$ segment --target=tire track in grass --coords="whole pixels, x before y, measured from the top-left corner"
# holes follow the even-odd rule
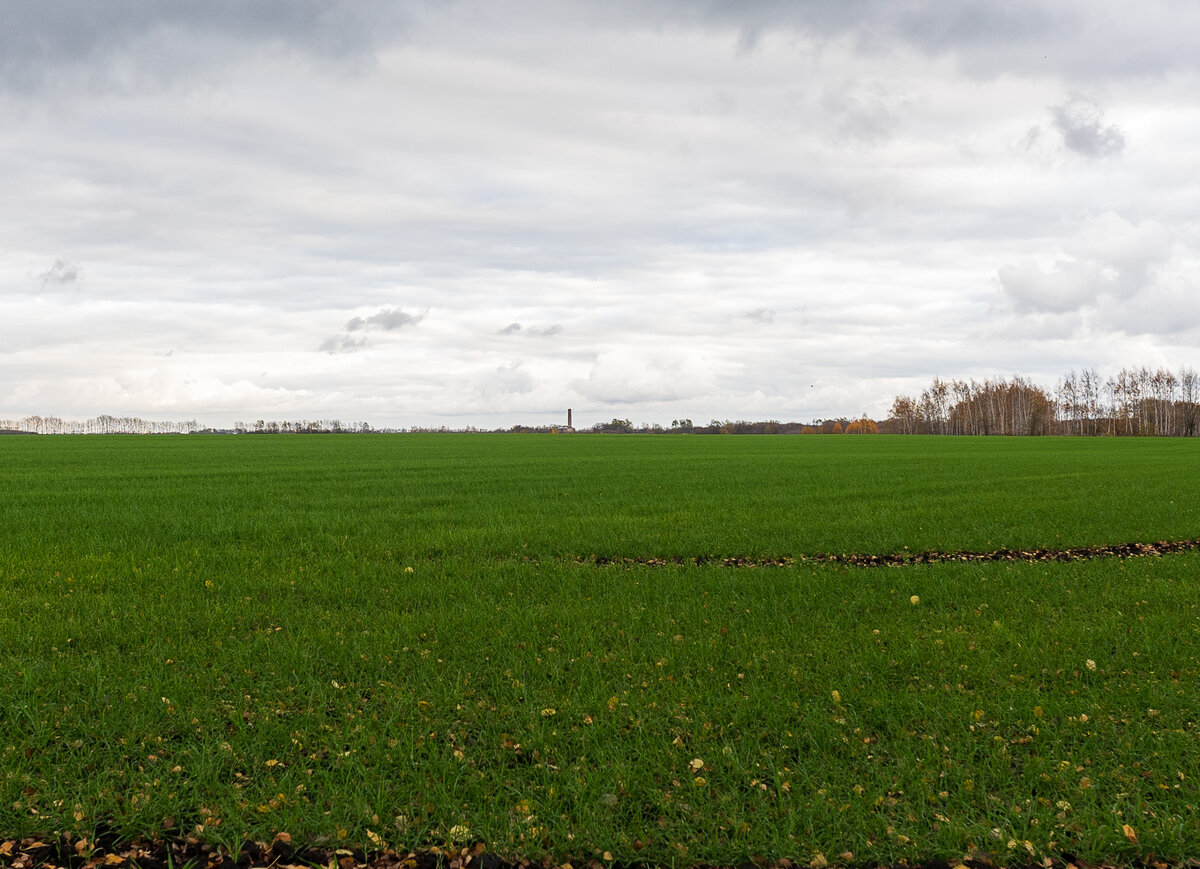
[[[886,554],[834,553],[759,558],[755,557],[706,555],[657,557],[629,556],[587,556],[574,559],[577,564],[662,566],[683,565],[717,565],[742,568],[769,567],[784,567],[800,564],[836,564],[865,567],[886,567],[953,562],[1065,562],[1112,558],[1118,559],[1157,556],[1200,549],[1200,538],[1172,541],[1136,542],[1065,548],[1000,549],[983,552],[930,550],[918,552],[905,551]]]

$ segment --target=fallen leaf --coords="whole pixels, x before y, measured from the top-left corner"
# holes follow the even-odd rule
[[[1123,834],[1131,843],[1136,844],[1138,841],[1136,832],[1132,826],[1128,824],[1124,824],[1122,828]]]

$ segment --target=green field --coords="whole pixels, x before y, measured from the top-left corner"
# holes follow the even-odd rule
[[[568,435],[356,435],[352,436],[8,437],[0,441],[0,836],[92,835],[101,823],[126,836],[188,834],[235,849],[245,836],[381,848],[484,841],[491,852],[576,860],[739,863],[750,856],[861,863],[991,854],[998,861],[1200,857],[1200,555],[1046,563],[953,563],[869,569],[801,562],[787,567],[595,565],[593,558],[779,558],[811,555],[1068,547],[1200,537],[1200,440],[835,437],[639,437]]]

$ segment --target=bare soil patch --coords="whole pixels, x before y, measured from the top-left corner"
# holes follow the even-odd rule
[[[716,564],[731,567],[784,567],[807,563],[822,564],[838,564],[867,567],[957,562],[1067,562],[1106,558],[1127,558],[1157,556],[1200,549],[1200,538],[1174,541],[1134,542],[1067,548],[999,549],[983,552],[971,551],[945,551],[899,552],[886,554],[834,553],[766,558],[706,555],[665,557],[613,556],[591,556],[576,559],[577,563],[601,565],[643,565],[652,566]]]

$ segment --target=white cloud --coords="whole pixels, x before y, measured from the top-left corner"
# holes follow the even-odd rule
[[[1084,305],[1097,301],[1099,296],[1110,289],[1114,278],[1095,263],[1070,259],[1059,259],[1047,269],[1033,261],[1026,260],[1014,265],[1003,266],[999,271],[999,279],[1005,290],[1019,306],[1027,309],[1060,312],[1075,310]]]
[[[1111,212],[1106,212],[1087,221],[1074,236],[1062,244],[1063,255],[1045,267],[1030,259],[1001,267],[998,274],[1001,285],[1020,309],[1059,312],[1098,307],[1107,296],[1120,300],[1131,300],[1152,289],[1159,280],[1174,269],[1172,243],[1169,230],[1158,221],[1148,220],[1135,224]],[[1176,328],[1172,318],[1162,316],[1162,309],[1155,311],[1162,330],[1170,331]]]
[[[679,353],[629,350],[619,350],[600,353],[585,379],[574,381],[571,385],[584,397],[604,405],[635,405],[643,403],[662,403],[695,398],[714,388],[715,380],[712,371],[701,357]]]
[[[535,387],[535,381],[531,373],[523,368],[523,360],[511,360],[497,366],[494,371],[476,381],[475,388],[480,395],[488,397],[511,394],[523,394],[531,392]]]

